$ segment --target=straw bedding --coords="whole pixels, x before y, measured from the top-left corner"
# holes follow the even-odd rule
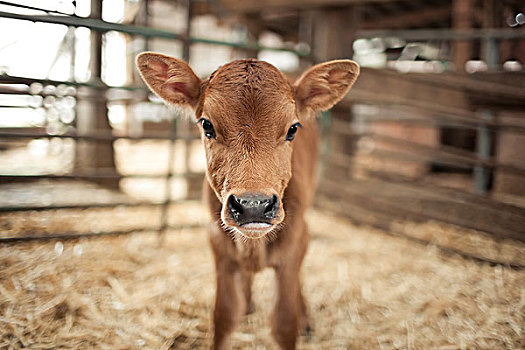
[[[21,243],[0,246],[0,348],[69,349],[162,349],[208,348],[211,343],[211,320],[214,285],[213,265],[205,228],[168,232],[161,245],[155,232],[116,237],[95,238],[82,240]],[[312,211],[307,214],[313,238],[303,267],[304,291],[309,300],[314,332],[311,336],[300,338],[299,348],[308,349],[525,349],[524,321],[525,309],[525,272],[477,262],[446,254],[431,245],[425,246],[366,227],[357,227],[327,213]],[[275,349],[267,320],[272,306],[274,284],[272,271],[268,270],[258,275],[254,283],[255,313],[245,317],[233,336],[233,349]],[[525,252],[523,246],[515,244],[522,257]]]

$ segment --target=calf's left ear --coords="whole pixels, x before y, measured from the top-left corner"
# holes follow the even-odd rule
[[[360,68],[358,64],[351,60],[333,60],[313,66],[305,72],[294,84],[297,102],[300,110],[310,109],[314,111],[324,111],[329,109],[343,98],[355,82],[360,72]]]
[[[145,52],[137,55],[136,64],[138,69],[143,79],[150,89],[167,103],[172,105],[196,107],[200,93],[200,88],[201,82],[186,62],[166,55],[150,52]]]

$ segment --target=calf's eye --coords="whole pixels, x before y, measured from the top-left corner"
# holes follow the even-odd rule
[[[202,118],[198,121],[201,123],[203,130],[205,136],[210,139],[216,137],[216,134],[214,128],[212,124],[209,120]]]
[[[286,136],[285,140],[288,141],[292,141],[294,138],[297,131],[299,127],[301,127],[303,126],[299,123],[294,123],[289,129]]]

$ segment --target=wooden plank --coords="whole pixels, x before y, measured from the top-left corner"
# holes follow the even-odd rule
[[[431,238],[429,240],[418,237],[408,233],[397,225],[391,225],[397,218],[371,210],[364,208],[359,204],[345,202],[342,194],[334,194],[324,191],[320,191],[316,203],[319,207],[349,219],[355,223],[361,225],[368,225],[382,230],[386,233],[405,238],[423,245],[427,245],[431,244],[440,248],[443,252],[457,254],[464,258],[471,259],[484,263],[497,264],[501,264],[520,270],[525,269],[525,265],[521,264],[519,261],[502,259],[498,259],[498,256],[494,257],[489,256],[471,249],[465,249],[464,244],[458,246],[454,244],[455,242],[454,238],[448,237],[438,237],[442,240],[444,239],[447,241],[444,246],[443,242],[438,243]],[[417,218],[414,222],[418,222]]]
[[[409,178],[402,176],[392,174],[375,172],[368,172],[369,178],[375,180],[384,182],[400,184],[422,189],[426,191],[438,193],[441,195],[459,202],[477,203],[477,205],[496,208],[503,211],[516,215],[525,217],[525,206],[519,206],[498,201],[490,197],[477,195],[466,191],[439,185],[425,178],[417,179]]]
[[[403,39],[407,41],[423,41],[438,40],[442,41],[447,40],[477,40],[490,38],[497,39],[518,39],[524,37],[524,31],[510,28],[473,29],[460,29],[441,28],[437,29],[393,29],[364,30],[360,30],[356,33],[358,38],[390,38],[394,37],[399,39]]]
[[[480,158],[476,153],[468,151],[455,147],[443,145],[435,146],[427,145],[420,142],[416,142],[404,139],[400,137],[371,132],[367,133],[356,133],[352,131],[348,124],[335,120],[330,131],[333,133],[345,135],[351,138],[365,136],[389,145],[396,146],[393,152],[388,150],[382,157],[403,158],[404,155],[409,160],[411,154],[421,155],[414,161],[427,162],[433,162],[453,165],[470,168],[476,165],[481,165],[490,168],[496,168],[516,174],[525,176],[525,168],[515,165],[509,161],[505,163],[499,162],[493,157],[485,158]],[[346,149],[337,155],[337,149],[332,149],[332,157],[336,158],[341,155],[346,156],[353,153],[351,149]],[[385,151],[381,146],[377,149],[369,153],[373,157],[375,152],[378,156],[382,156],[381,151]]]
[[[367,30],[374,29],[403,29],[413,27],[427,27],[429,23],[444,21],[451,17],[451,8],[450,4],[441,4],[438,5],[396,14],[385,13],[363,22],[361,29]]]
[[[342,183],[325,179],[321,185],[333,193],[345,193],[347,202],[358,204],[363,207],[381,213],[404,219],[436,220],[467,228],[486,232],[502,238],[508,238],[525,241],[525,210],[515,208],[511,211],[504,210],[507,206],[495,202],[490,204],[473,200],[468,201],[448,195],[450,194],[429,191],[424,188],[411,185],[373,180],[354,180]]]
[[[351,101],[357,101],[369,103],[404,105],[423,108],[429,112],[446,113],[471,118],[470,105],[467,96],[461,88],[455,87],[443,86],[446,84],[435,82],[430,74],[422,74],[418,75],[410,74],[402,74],[391,70],[381,69],[362,68],[360,76],[350,92],[342,103],[351,104]]]
[[[439,74],[429,73],[415,73],[405,74],[385,69],[362,68],[360,76],[351,91],[342,102],[342,106],[348,107],[357,101],[367,103],[404,105],[421,108],[430,113],[442,113],[458,117],[462,117],[464,121],[480,121],[472,111],[477,107],[492,103],[496,103],[495,107],[501,109],[516,108],[520,106],[525,106],[525,73],[518,72],[506,73],[486,73],[469,75],[450,73]]]
[[[9,235],[0,234],[0,244],[6,244],[26,242],[32,241],[65,240],[76,240],[86,238],[101,238],[111,236],[119,236],[143,233],[158,233],[160,227],[153,226],[151,227],[139,228],[126,230],[99,232],[69,232],[57,234],[53,233],[36,233],[32,235],[21,234]],[[171,230],[185,230],[198,228],[202,229],[203,225],[199,223],[200,224],[172,225],[168,225],[167,228]]]
[[[237,13],[241,12],[245,13],[252,12],[257,12],[263,10],[272,10],[289,9],[293,8],[298,9],[305,9],[335,7],[339,7],[377,3],[384,3],[395,2],[399,0],[241,0],[243,1],[235,0],[218,0],[219,4],[224,8],[231,12]]]
[[[324,61],[353,56],[353,51],[352,44],[355,38],[355,32],[360,21],[358,11],[354,8],[350,7],[341,9],[337,8],[331,8],[315,11],[313,23],[315,30],[313,33],[312,50],[315,54],[316,61]]]

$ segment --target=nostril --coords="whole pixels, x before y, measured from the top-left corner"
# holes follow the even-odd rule
[[[279,206],[278,196],[274,195],[273,195],[271,199],[267,201],[264,212],[265,217],[270,218],[270,219],[274,218],[276,213]]]
[[[242,215],[243,211],[243,207],[242,200],[241,200],[234,195],[231,195],[228,200],[228,206],[232,214],[236,217]]]

